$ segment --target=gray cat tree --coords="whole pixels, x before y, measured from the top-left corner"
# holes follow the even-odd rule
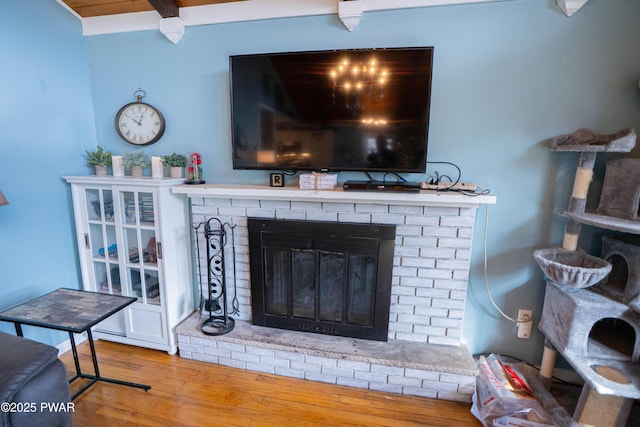
[[[579,423],[604,427],[622,427],[626,424],[634,399],[640,399],[640,219],[640,159],[620,158],[608,161],[599,203],[595,212],[586,212],[586,203],[597,152],[629,153],[635,145],[636,135],[633,129],[626,128],[610,135],[601,135],[587,129],[581,129],[571,134],[561,135],[551,140],[551,151],[580,153],[573,189],[568,209],[559,213],[567,219],[562,247],[534,251],[535,258],[548,279],[539,329],[545,334],[545,346],[540,372],[541,378],[550,381],[558,350],[585,381],[574,417]],[[611,236],[604,236],[601,257],[596,257],[585,253],[578,248],[578,240],[581,229],[584,224],[617,232]]]

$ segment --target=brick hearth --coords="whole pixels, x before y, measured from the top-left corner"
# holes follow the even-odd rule
[[[237,329],[226,335],[214,337],[202,334],[199,329],[200,320],[197,313],[177,328],[181,357],[206,361],[240,368],[357,387],[451,400],[470,401],[477,372],[475,364],[461,337],[476,211],[479,204],[495,203],[495,196],[468,197],[455,193],[422,192],[418,194],[327,191],[310,191],[295,189],[277,189],[258,186],[178,186],[174,192],[190,196],[194,225],[213,217],[234,226],[236,285],[241,314],[235,316]],[[396,224],[396,233],[388,343],[382,343],[252,326],[251,319],[247,217],[354,223]],[[233,297],[233,275],[227,272],[228,297]]]

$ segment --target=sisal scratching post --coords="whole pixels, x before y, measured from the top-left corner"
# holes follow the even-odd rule
[[[593,170],[595,163],[596,153],[592,152],[582,152],[579,159],[573,186],[573,188],[568,211],[576,213],[581,213],[585,211],[588,192],[589,187],[593,177]],[[549,387],[551,383],[557,352],[546,339],[545,342],[540,371],[543,383]],[[569,250],[576,250],[578,246],[578,240],[581,229],[581,224],[570,218],[566,224],[562,248]]]
[[[579,401],[573,418],[582,425],[604,427],[624,427],[627,422],[634,400],[618,396],[601,394],[592,389],[589,385],[585,384],[581,393]],[[584,212],[589,185],[592,179],[593,171],[593,163],[595,163],[595,153],[590,153],[594,158],[590,168],[579,165],[576,175],[572,196],[572,204],[570,204],[570,212],[575,198],[575,206],[581,206],[581,211],[572,212]],[[569,220],[564,233],[563,248],[573,250],[577,248],[578,235],[580,230],[580,224],[576,223],[578,226],[575,234],[569,234],[568,230],[574,233],[574,227],[571,223],[575,220]],[[624,384],[629,381],[618,372],[610,368],[600,366],[595,368],[597,373],[608,380]],[[546,344],[543,355],[543,364],[547,349]],[[586,153],[582,153],[581,160],[582,164],[583,157]],[[555,350],[553,357],[555,361]]]

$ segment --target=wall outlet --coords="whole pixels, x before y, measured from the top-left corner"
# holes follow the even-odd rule
[[[532,310],[523,309],[519,309],[518,313],[517,324],[517,337],[520,338],[526,339],[530,338],[531,333],[533,324]]]

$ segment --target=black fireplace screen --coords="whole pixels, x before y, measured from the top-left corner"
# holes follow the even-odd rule
[[[388,326],[395,226],[375,224],[356,224],[259,219],[248,218],[251,274],[253,324],[295,330],[386,341],[388,333]]]

